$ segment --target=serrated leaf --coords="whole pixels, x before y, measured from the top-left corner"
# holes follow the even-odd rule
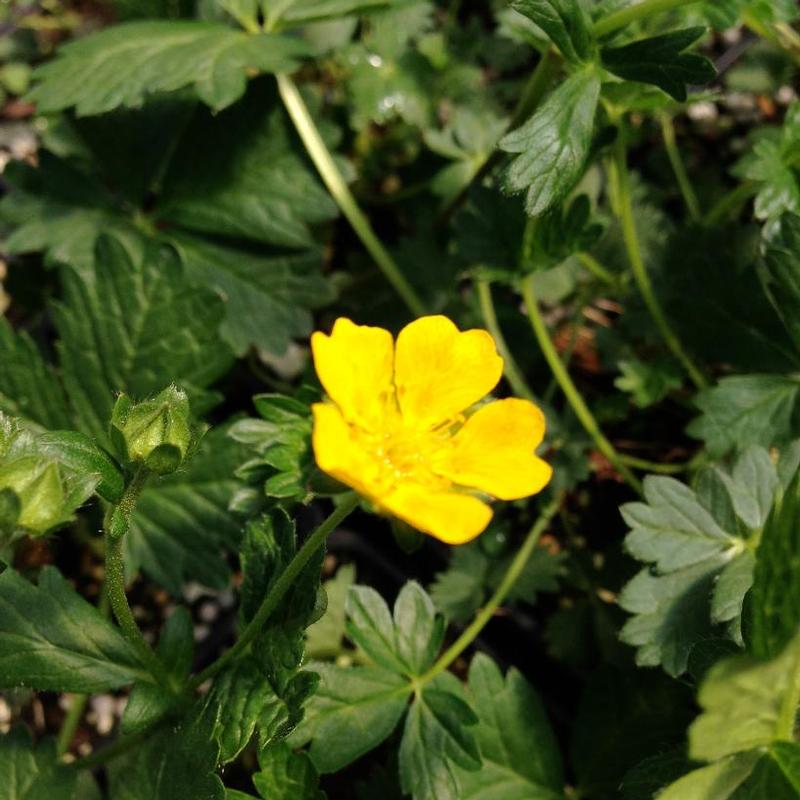
[[[9,567],[0,576],[0,685],[5,687],[24,686],[42,690],[81,692],[97,692],[120,687],[141,679],[152,683],[152,678],[143,668],[136,652],[109,621],[74,591],[54,567],[44,567],[41,572],[38,585],[34,586]]]
[[[439,573],[430,588],[430,594],[436,605],[449,621],[462,622],[470,618],[481,605],[484,600],[490,562],[478,543],[470,543],[452,550],[451,561],[446,571]]]
[[[679,389],[683,382],[681,372],[672,362],[652,363],[647,363],[634,359],[622,361],[618,364],[621,374],[614,382],[615,387],[630,394],[635,405],[641,408],[647,408],[661,401],[674,389]]]
[[[526,210],[530,216],[538,216],[560,201],[573,189],[584,169],[590,146],[600,91],[600,80],[594,68],[587,68],[574,74],[560,85],[548,98],[537,112],[524,124],[504,137],[499,144],[500,149],[517,155],[504,176],[504,189],[511,193],[526,191]]]
[[[744,375],[724,378],[715,386],[700,393],[694,402],[703,414],[687,427],[687,432],[693,437],[704,440],[711,457],[720,457],[733,450],[742,449],[752,444],[768,446],[791,439],[794,431],[793,415],[800,389],[800,382],[793,377],[777,375]]]
[[[175,596],[180,595],[184,581],[191,580],[213,588],[222,589],[228,585],[231,572],[224,555],[237,548],[241,538],[241,522],[228,506],[241,485],[233,473],[245,458],[242,448],[228,436],[227,428],[216,428],[205,436],[198,451],[185,468],[172,475],[150,483],[140,497],[132,519],[131,527],[123,542],[127,569],[132,573],[139,568]]]
[[[428,685],[415,698],[407,715],[399,752],[399,761],[401,788],[418,800],[459,800],[457,769],[476,770],[481,766],[480,754],[471,728],[479,721],[467,703],[456,694],[439,687],[446,685],[445,680]],[[457,682],[455,688],[460,691]]]
[[[24,726],[17,726],[7,733],[0,735],[0,800],[80,800],[75,794],[77,772],[58,762],[54,741],[34,746],[31,735]]]
[[[292,736],[291,743],[299,746],[311,740],[310,756],[316,768],[322,773],[336,772],[379,745],[393,732],[405,712],[412,687],[404,678],[391,671],[376,667],[343,668],[332,665],[316,663],[310,666],[320,675],[320,682],[316,692],[308,703],[304,720]]]
[[[218,24],[195,21],[144,21],[118,24],[61,47],[57,58],[38,68],[34,74],[37,84],[27,97],[43,112],[60,111],[74,106],[78,115],[102,114],[120,106],[139,107],[149,95],[175,91],[191,87],[200,100],[216,110],[222,109],[239,99],[245,91],[247,69],[269,72],[293,71],[306,50],[301,41],[274,34],[262,33],[253,35]]]
[[[577,64],[590,58],[592,42],[591,20],[581,0],[516,0],[512,4],[512,8],[529,19],[545,32],[567,60]]]
[[[707,58],[694,54],[688,54],[683,52],[707,32],[703,26],[670,32],[659,36],[635,41],[622,47],[604,48],[601,52],[602,63],[609,71],[626,80],[654,84],[666,92],[679,102],[685,101],[687,96],[686,84],[706,84],[716,77],[716,71],[712,63]]]
[[[305,24],[326,20],[341,19],[353,15],[359,15],[382,9],[392,7],[394,0],[293,0],[280,13],[280,19],[287,24]]]
[[[489,657],[479,653],[473,658],[469,672],[468,692],[479,721],[474,731],[483,764],[478,771],[458,771],[459,800],[556,800],[563,797],[563,770],[558,746],[537,694],[517,669],[510,669],[505,677]]]
[[[63,391],[52,370],[43,360],[37,347],[25,332],[15,333],[6,319],[0,317],[0,360],[3,366],[0,376],[0,409],[8,414],[25,418],[46,428],[63,429],[70,427],[70,420]]]
[[[232,355],[219,342],[217,331],[223,312],[219,299],[208,291],[188,287],[177,258],[167,247],[153,245],[146,250],[141,260],[136,264],[120,241],[109,237],[98,239],[95,261],[91,273],[80,273],[68,268],[63,269],[64,298],[57,310],[57,324],[61,338],[59,345],[62,375],[69,399],[76,412],[81,428],[102,443],[107,442],[107,429],[116,392],[125,392],[137,398],[148,397],[171,383],[180,383],[190,396],[194,413],[200,415],[210,400],[203,389],[226,371],[232,362]]]
[[[163,191],[156,210],[157,218],[193,231],[247,239],[289,248],[306,248],[314,244],[307,226],[334,218],[336,207],[312,170],[272,86],[259,84],[250,91],[244,101],[220,114],[199,110],[177,148],[163,181]],[[226,153],[225,159],[207,158],[211,151]]]
[[[210,734],[211,723],[196,706],[182,723],[158,731],[149,736],[143,744],[110,763],[108,770],[110,800],[188,800],[224,800],[225,788],[215,772],[218,749]]]
[[[169,239],[180,255],[188,280],[215,290],[223,297],[226,305],[226,316],[220,327],[220,333],[238,356],[244,354],[253,345],[275,355],[284,355],[292,340],[306,338],[312,330],[312,310],[331,302],[335,296],[331,286],[320,273],[322,254],[316,250],[290,255],[281,255],[254,253],[216,244],[194,237],[172,234]]]
[[[382,597],[373,589],[363,586],[350,587],[346,603],[347,625],[346,629],[349,636],[371,659],[384,668],[404,675],[420,676],[431,666],[440,649],[444,634],[443,619],[437,615],[431,599],[415,581],[408,581],[396,599],[393,617]]]
[[[267,800],[324,800],[326,794],[318,789],[319,777],[308,755],[302,751],[294,752],[286,743],[279,743],[260,752],[259,759],[260,772],[253,775],[253,782],[261,797]]]

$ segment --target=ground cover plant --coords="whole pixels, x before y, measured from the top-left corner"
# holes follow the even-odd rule
[[[401,800],[781,800],[800,797],[800,163],[800,103],[794,90],[800,53],[795,0],[314,0],[21,0],[0,3],[0,240],[0,800]]]

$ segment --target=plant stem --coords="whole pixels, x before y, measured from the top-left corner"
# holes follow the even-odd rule
[[[593,31],[596,37],[603,37],[616,31],[636,21],[644,19],[650,16],[679,8],[699,1],[697,0],[644,0],[638,4],[621,9],[599,20],[594,26]]]
[[[414,315],[421,316],[426,313],[426,306],[408,281],[393,258],[376,235],[367,218],[360,208],[323,140],[297,87],[291,77],[285,74],[276,75],[281,98],[307,151],[329,191],[365,247],[402,300]]]
[[[616,184],[616,199],[619,207],[618,211],[626,248],[634,277],[648,310],[668,348],[684,367],[698,389],[707,388],[707,381],[683,348],[677,336],[672,329],[653,290],[643,259],[634,220],[627,159],[624,123],[621,122],[615,148],[615,157],[614,161]]]
[[[592,274],[602,282],[614,287],[618,287],[620,283],[620,277],[611,272],[598,261],[594,256],[587,252],[581,251],[576,254],[576,256],[583,266]]]
[[[610,441],[603,435],[596,420],[573,382],[554,345],[541,314],[534,284],[535,273],[525,278],[522,284],[522,292],[530,322],[542,352],[549,366],[577,417],[600,451],[614,466],[633,489],[638,493],[642,494],[642,485],[622,460]]]
[[[738,211],[743,204],[753,195],[757,192],[758,188],[755,182],[747,180],[743,182],[721,197],[719,201],[710,209],[703,220],[703,224],[707,227],[712,227],[722,222],[735,211]]]
[[[559,493],[542,511],[507,570],[501,582],[487,603],[479,612],[473,621],[456,640],[437,660],[427,673],[418,679],[419,686],[427,683],[449,667],[471,644],[491,619],[504,601],[528,562],[540,538],[561,506],[563,499],[563,493]]]
[[[72,694],[70,704],[57,738],[56,747],[56,753],[58,758],[62,757],[68,750],[82,717],[89,698],[88,694]]]
[[[697,223],[702,217],[698,199],[690,180],[677,144],[675,130],[672,118],[669,114],[663,113],[659,117],[664,143],[670,163],[691,220]]]
[[[619,456],[621,461],[629,467],[651,473],[666,475],[680,474],[687,471],[691,468],[691,462],[674,464],[655,462],[620,453]]]
[[[479,280],[476,284],[480,307],[484,323],[495,341],[496,347],[504,362],[504,374],[515,395],[536,402],[536,397],[526,381],[505,340],[497,318],[489,281]]]
[[[524,122],[538,106],[543,98],[553,78],[560,60],[559,55],[553,48],[549,48],[541,57],[529,79],[512,114],[507,130],[512,130]],[[447,207],[440,215],[439,222],[446,222],[463,203],[469,193],[470,188],[485,177],[504,155],[496,146],[475,172],[467,185],[463,187]]]
[[[151,736],[156,730],[169,721],[169,716],[160,719],[155,723],[133,734],[120,737],[108,746],[86,757],[78,759],[70,764],[71,768],[76,770],[93,769],[125,753]]]
[[[257,611],[233,646],[218,659],[197,675],[189,682],[189,689],[194,690],[204,682],[215,675],[227,665],[238,658],[257,636],[297,577],[313,555],[324,543],[330,533],[357,507],[359,501],[356,493],[350,493],[311,534],[269,590]]]
[[[157,682],[167,688],[171,688],[170,681],[162,664],[144,638],[134,618],[129,605],[125,589],[124,561],[122,553],[122,542],[128,530],[131,516],[148,476],[148,471],[141,467],[136,473],[124,493],[118,505],[111,510],[107,516],[105,528],[105,586],[110,604],[124,637],[138,651],[147,667]]]

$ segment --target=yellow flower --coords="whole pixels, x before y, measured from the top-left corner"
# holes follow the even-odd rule
[[[398,334],[396,345],[387,329],[356,325],[345,317],[337,320],[330,336],[316,332],[311,341],[316,372],[331,402],[314,404],[313,449],[321,470],[354,489],[382,510],[443,541],[455,544],[465,543],[483,532],[492,517],[492,509],[478,494],[505,500],[520,499],[541,491],[549,481],[553,470],[533,453],[545,434],[544,414],[532,403],[516,398],[492,401],[471,413],[469,409],[497,386],[504,366],[490,335],[481,329],[461,332],[444,316],[426,316],[411,323]]]

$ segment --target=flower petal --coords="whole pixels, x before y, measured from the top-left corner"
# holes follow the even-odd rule
[[[405,421],[413,426],[430,427],[450,420],[494,389],[502,374],[503,360],[497,353],[494,341],[488,332],[476,329],[462,332],[445,316],[427,316],[412,322],[401,331],[397,338],[395,362],[395,382],[400,407]]]
[[[380,500],[381,507],[415,528],[449,544],[463,544],[475,538],[486,528],[492,517],[492,511],[489,506],[477,498],[470,495],[431,489],[420,484],[404,483],[388,495]]]
[[[366,496],[374,496],[380,472],[380,466],[371,454],[361,447],[339,409],[331,403],[317,403],[312,405],[313,421],[312,445],[317,464],[322,471],[354,489]]]
[[[331,336],[317,332],[310,337],[315,367],[319,378],[329,397],[338,405],[347,421],[356,423],[369,430],[377,429],[384,418],[387,406],[394,406],[393,371],[394,349],[391,333],[381,328],[357,325],[345,318],[339,318],[334,325]]]
[[[519,499],[538,493],[548,484],[553,468],[534,454],[534,450],[542,441],[545,429],[544,415],[538,407],[526,400],[511,398],[490,403],[477,410],[451,440],[452,447],[444,450],[434,467],[435,471],[458,484],[479,489],[501,500]]]

